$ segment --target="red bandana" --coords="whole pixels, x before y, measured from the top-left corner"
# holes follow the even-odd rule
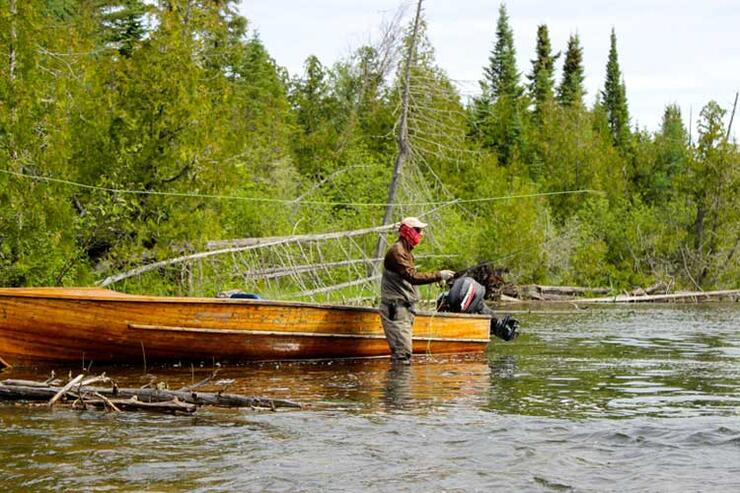
[[[401,224],[399,230],[400,236],[408,242],[411,247],[415,247],[421,242],[422,236],[420,232],[413,228],[405,224]]]

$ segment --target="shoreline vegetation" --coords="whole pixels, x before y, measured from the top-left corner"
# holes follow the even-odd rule
[[[0,286],[91,286],[113,278],[118,291],[153,294],[207,296],[236,287],[275,299],[346,300],[376,297],[377,268],[384,217],[421,216],[431,227],[419,251],[420,269],[460,269],[487,259],[507,268],[513,283],[528,291],[504,296],[551,299],[572,295],[552,286],[608,286],[608,293],[591,289],[589,294],[616,301],[703,299],[740,288],[740,150],[731,136],[736,106],[724,108],[712,100],[686,118],[676,103],[666,106],[659,129],[641,129],[629,115],[628,75],[621,72],[615,28],[611,32],[601,91],[586,95],[582,45],[576,33],[564,47],[552,47],[547,25],[519,35],[537,37],[535,54],[516,54],[506,6],[500,4],[488,60],[481,60],[480,93],[467,98],[436,60],[421,7],[414,22],[398,14],[384,29],[379,41],[360,47],[344,59],[331,62],[308,56],[303,74],[291,74],[273,58],[234,1],[208,2],[149,1],[60,2],[0,0]],[[333,233],[364,230],[372,233],[355,236]],[[324,244],[309,237],[330,235]],[[532,60],[521,73],[521,57]]]

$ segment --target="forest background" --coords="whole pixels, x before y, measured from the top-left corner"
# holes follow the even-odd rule
[[[740,288],[740,150],[729,137],[735,110],[708,101],[695,120],[697,138],[693,142],[677,105],[667,106],[657,132],[633,128],[613,29],[602,90],[588,101],[584,88],[583,46],[574,34],[565,47],[551,47],[546,24],[536,29],[537,45],[528,73],[518,73],[512,33],[505,5],[499,7],[490,56],[481,72],[481,96],[465,101],[437,62],[422,19],[417,37],[398,17],[387,26],[378,45],[359,47],[349,58],[329,65],[309,56],[302,74],[289,74],[270,55],[231,0],[0,0],[0,286],[90,285],[117,272],[206,249],[208,240],[281,236],[367,228],[381,224],[398,147],[404,87],[410,96],[406,127],[410,146],[405,189],[393,214],[433,217],[427,251],[451,254],[422,260],[422,269],[461,268],[486,259],[508,268],[514,281],[608,287],[617,291],[661,282],[678,289]],[[178,293],[188,290],[181,275],[163,271],[130,290]],[[216,275],[198,290],[212,294],[226,285]]]

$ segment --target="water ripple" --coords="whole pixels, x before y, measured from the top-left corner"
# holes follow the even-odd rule
[[[306,404],[305,410],[280,413],[205,409],[193,418],[138,414],[111,415],[90,411],[0,406],[0,477],[5,491],[51,490],[128,491],[493,491],[740,491],[740,338],[738,305],[594,308],[566,315],[521,315],[524,335],[512,344],[495,343],[487,355],[420,358],[412,367],[393,368],[383,360],[305,364],[265,363],[222,369],[220,377],[236,381],[227,391],[292,399]],[[206,377],[212,369],[157,368],[150,370],[176,388]],[[140,371],[134,367],[105,369],[122,384],[139,385]],[[11,369],[8,378],[39,377]]]

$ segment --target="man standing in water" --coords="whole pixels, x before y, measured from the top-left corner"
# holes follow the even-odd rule
[[[391,351],[391,358],[394,363],[410,364],[412,353],[412,328],[416,312],[415,307],[419,299],[419,294],[416,286],[451,279],[455,274],[451,270],[423,273],[416,271],[412,250],[421,242],[427,224],[414,217],[407,217],[401,221],[399,229],[399,238],[388,250],[385,256],[381,285],[381,301],[379,309],[384,332]]]

